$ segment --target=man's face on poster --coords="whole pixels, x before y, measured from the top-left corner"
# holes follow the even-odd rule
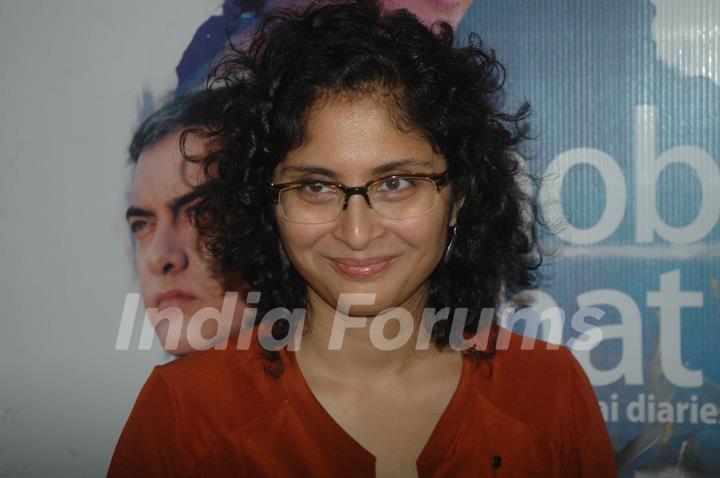
[[[406,9],[413,13],[425,24],[429,26],[435,22],[441,20],[446,21],[456,28],[474,0],[385,0],[384,5],[386,9]]]
[[[164,348],[175,355],[181,355],[196,350],[192,345],[202,343],[202,339],[215,337],[218,332],[236,326],[235,321],[223,319],[220,324],[214,320],[204,320],[200,329],[201,337],[194,335],[191,341],[188,336],[188,325],[194,314],[204,307],[222,308],[224,289],[213,276],[209,254],[200,241],[192,220],[192,209],[199,199],[193,188],[202,180],[202,172],[199,166],[184,159],[179,148],[180,131],[170,134],[143,150],[138,159],[134,173],[131,202],[127,215],[128,223],[134,242],[134,259],[144,302],[149,317]],[[189,134],[186,141],[186,152],[191,155],[204,153],[204,140]],[[159,320],[151,313],[151,309],[157,309]]]

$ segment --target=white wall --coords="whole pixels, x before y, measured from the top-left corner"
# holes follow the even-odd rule
[[[138,289],[129,260],[129,242],[123,217],[130,171],[124,153],[137,120],[143,88],[159,96],[175,86],[174,68],[197,27],[219,8],[220,0],[104,0],[26,1],[0,0],[0,476],[104,476],[115,442],[138,391],[153,365],[167,358],[157,345],[150,351],[113,351],[125,294]]]

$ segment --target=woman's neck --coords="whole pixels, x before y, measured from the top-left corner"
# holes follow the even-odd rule
[[[426,358],[433,357],[441,353],[431,344],[426,350],[418,350],[416,346],[420,329],[420,324],[427,298],[427,292],[423,289],[402,304],[401,309],[409,314],[412,320],[388,320],[383,328],[370,326],[382,316],[366,317],[354,316],[338,311],[311,290],[308,296],[308,315],[310,326],[306,334],[302,338],[301,346],[297,353],[299,361],[308,366],[303,368],[324,374],[327,378],[352,380],[372,377],[376,379],[406,374]],[[386,351],[378,347],[378,343],[391,344],[396,336],[404,337],[410,335],[408,340]]]

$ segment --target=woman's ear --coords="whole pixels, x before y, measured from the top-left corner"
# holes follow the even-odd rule
[[[464,196],[458,199],[455,203],[452,208],[449,224],[450,228],[457,226],[457,218],[460,211],[464,205]]]

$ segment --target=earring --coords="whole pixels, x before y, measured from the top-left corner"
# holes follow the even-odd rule
[[[455,241],[456,235],[457,226],[456,225],[451,228],[450,233],[450,238],[444,252],[442,261],[445,265],[449,261]]]

